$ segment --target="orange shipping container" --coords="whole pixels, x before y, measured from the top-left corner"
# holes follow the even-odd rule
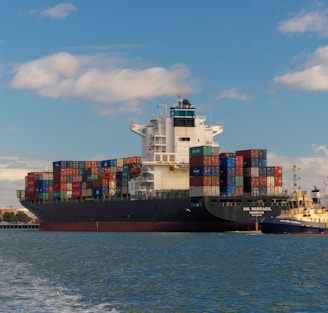
[[[238,197],[239,196],[244,194],[244,186],[235,186],[235,193]]]

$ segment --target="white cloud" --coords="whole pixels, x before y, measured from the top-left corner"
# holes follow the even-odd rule
[[[318,187],[323,195],[325,191],[325,182],[328,176],[328,148],[323,145],[315,146],[317,145],[312,145],[313,151],[317,154],[324,153],[320,156],[306,157],[299,157],[295,158],[282,156],[279,156],[273,153],[268,153],[267,157],[269,165],[273,164],[283,166],[283,181],[284,187],[288,188],[289,193],[293,190],[294,183],[293,168],[294,164],[299,170],[296,176],[298,178],[296,181],[296,185],[302,189],[308,192],[312,190],[314,186]]]
[[[10,88],[29,90],[36,92],[40,96],[52,98],[80,98],[86,100],[108,103],[123,102],[139,99],[148,99],[159,96],[169,96],[181,93],[186,94],[195,90],[195,84],[187,81],[189,74],[188,69],[183,65],[176,65],[170,68],[158,67],[152,67],[139,69],[123,66],[124,61],[99,55],[89,56],[78,56],[65,52],[61,52],[56,54],[31,61],[21,65],[16,66],[14,70],[15,76],[9,84]]]
[[[22,15],[37,15],[41,17],[44,17],[54,19],[66,19],[70,12],[77,10],[77,9],[73,4],[69,3],[59,3],[53,7],[47,8],[43,10],[41,9],[32,9],[28,11],[22,11],[17,14]]]
[[[73,4],[69,3],[60,3],[51,8],[48,8],[42,11],[40,14],[43,17],[48,17],[54,19],[65,19],[71,11],[75,11],[77,9],[76,8]]]
[[[328,91],[328,46],[324,46],[317,49],[314,54],[309,57],[309,61],[304,64],[301,70],[297,71],[292,71],[280,76],[276,76],[273,81],[276,83],[292,89],[306,90],[313,91]]]
[[[231,99],[243,101],[247,101],[249,99],[249,95],[246,95],[248,94],[238,92],[236,88],[229,88],[231,89],[226,89],[221,91],[218,97],[218,99]]]
[[[323,152],[324,155],[328,157],[328,149],[327,147],[323,145],[317,146],[316,145],[312,145],[313,150],[317,153]]]
[[[293,17],[285,21],[282,21],[278,26],[278,30],[284,33],[299,33],[312,32],[316,33],[321,37],[328,37],[328,10],[319,5],[316,9],[310,12],[303,10],[297,14]]]

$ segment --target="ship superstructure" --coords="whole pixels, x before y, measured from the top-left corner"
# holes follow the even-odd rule
[[[151,197],[157,197],[161,194],[164,195],[173,191],[180,192],[189,191],[189,148],[196,146],[211,146],[219,152],[219,145],[214,141],[214,137],[223,132],[223,124],[211,125],[205,125],[206,118],[203,116],[196,116],[195,112],[195,108],[187,99],[183,99],[170,107],[169,116],[167,113],[166,105],[164,105],[164,112],[157,117],[152,117],[149,124],[138,124],[132,123],[130,130],[142,137],[142,162],[141,175],[130,180],[129,185],[130,198]]]

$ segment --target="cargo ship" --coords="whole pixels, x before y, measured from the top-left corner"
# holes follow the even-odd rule
[[[231,152],[220,152],[219,144],[213,138],[223,132],[223,124],[207,125],[205,116],[196,116],[196,108],[186,99],[180,99],[170,106],[169,113],[165,104],[159,116],[152,116],[148,124],[131,123],[130,130],[141,137],[141,155],[97,161],[54,161],[52,171],[30,172],[25,178],[25,189],[17,191],[17,196],[22,205],[36,215],[40,222],[39,230],[60,231],[123,231],[206,232],[247,231],[256,230],[260,218],[279,215],[282,209],[286,208],[287,197],[282,190],[282,166],[267,166],[266,149],[250,149]]]

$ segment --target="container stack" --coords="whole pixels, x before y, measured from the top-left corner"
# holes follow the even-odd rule
[[[219,157],[217,149],[213,150],[211,146],[200,146],[196,147],[192,147],[189,149],[190,175],[189,179],[190,185],[190,197],[213,196],[219,196],[220,192],[219,167]]]
[[[53,162],[53,172],[36,172],[28,173],[25,184],[25,190],[26,198],[30,200],[40,200],[73,199],[93,197],[94,198],[102,198],[126,195],[128,192],[128,178],[132,177],[140,172],[140,167],[141,157],[131,157],[127,158],[100,161],[57,161]]]
[[[267,194],[270,195],[277,195],[282,193],[282,166],[273,166],[271,167],[267,167]]]
[[[52,198],[53,190],[53,177],[52,172],[29,172],[25,179],[25,194],[28,200],[47,200]]]
[[[236,156],[234,152],[227,152],[223,153],[220,153],[220,195],[234,195],[239,196],[244,194],[244,171],[243,156]]]
[[[235,157],[233,153],[220,153],[219,157],[220,161],[220,194],[223,195],[235,195],[236,178]]]
[[[235,158],[235,192],[236,196],[239,196],[244,194],[244,164],[243,157],[241,156],[236,155]]]
[[[249,194],[253,196],[262,195],[267,195],[267,173],[266,175],[267,169],[267,153],[265,149],[250,149],[248,150],[244,150],[236,151],[236,156],[240,156],[243,157],[244,167],[244,193]]]

